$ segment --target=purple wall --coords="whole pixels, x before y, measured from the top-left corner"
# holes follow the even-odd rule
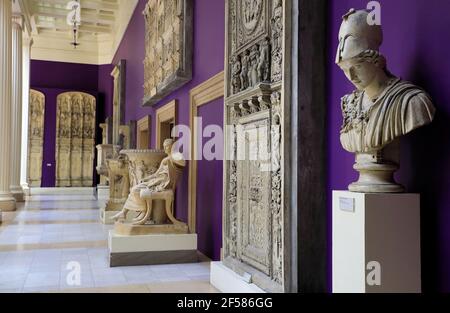
[[[145,38],[145,25],[142,13],[145,7],[147,0],[140,0],[113,62],[115,64],[124,58],[127,62],[126,121],[138,120],[147,115],[152,115],[152,130],[151,147],[155,146],[156,139],[155,124],[155,110],[174,99],[178,99],[178,124],[189,125],[189,90],[218,73],[224,69],[225,4],[225,0],[194,0],[194,47],[193,80],[161,101],[153,107],[142,108],[144,75],[143,61],[145,56],[144,42]],[[187,222],[188,184],[188,174],[187,168],[177,189],[176,208],[177,218]],[[199,205],[196,212],[203,212],[212,208]],[[219,251],[221,246],[221,240],[214,245],[214,251]],[[221,184],[215,188],[214,193],[222,192]],[[199,171],[203,170],[203,163],[199,167]],[[208,253],[209,258],[214,256]],[[198,186],[201,191],[202,186]]]
[[[110,75],[114,68],[114,65],[102,65],[98,67],[98,83],[99,103],[103,103],[103,115],[104,119],[99,121],[104,122],[105,117],[112,117],[113,113],[113,102],[114,82],[113,77]]]
[[[222,182],[223,172],[223,162],[220,157],[219,160],[210,161],[206,160],[197,161],[197,206],[198,210],[196,223],[197,227],[198,241],[198,249],[210,257],[214,260],[220,260],[220,249],[222,245],[222,204],[223,186]],[[200,107],[198,110],[198,116],[202,118],[203,131],[209,125],[218,125],[223,127],[223,122],[224,102],[222,98]],[[203,142],[202,146],[212,138],[203,138]],[[223,143],[215,149],[223,150]]]
[[[107,79],[98,75],[109,69],[108,66],[101,66],[69,63],[32,60],[30,67],[30,85],[32,89],[38,90],[44,93],[46,97],[45,125],[42,176],[42,187],[55,187],[55,161],[56,127],[56,100],[58,95],[65,92],[74,91],[84,92],[92,95],[97,98],[97,121],[104,121],[105,117],[105,112],[110,112],[110,107],[112,107],[112,98],[108,96],[111,103],[105,106],[103,93],[99,94],[99,86],[106,92],[113,93],[108,87]],[[100,130],[98,127],[96,133],[97,143],[101,140]],[[53,165],[49,168],[47,164]]]
[[[30,79],[31,86],[45,88],[53,88],[79,90],[97,90],[98,86],[98,66],[94,65],[78,64],[73,63],[55,62],[31,60]]]
[[[444,17],[450,10],[450,1],[409,0],[381,1],[382,11],[382,22],[385,38],[381,51],[387,58],[389,70],[395,75],[423,87],[433,97],[437,110],[437,117],[433,124],[417,131],[403,139],[401,169],[397,176],[398,182],[404,184],[410,192],[421,194],[422,222],[422,263],[424,291],[450,292],[450,286],[450,120],[450,59],[444,57],[450,44],[447,39],[450,26],[450,19]],[[361,9],[366,7],[368,1],[358,0],[331,0],[330,5],[329,36],[329,99],[328,142],[329,152],[328,159],[329,213],[331,218],[331,191],[347,189],[348,184],[358,178],[352,168],[354,157],[342,149],[339,139],[339,134],[342,118],[340,107],[340,97],[354,89],[334,62],[334,58],[338,42],[337,38],[342,16],[351,8]]]

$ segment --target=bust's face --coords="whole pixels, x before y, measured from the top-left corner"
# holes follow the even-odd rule
[[[357,89],[361,91],[368,87],[374,80],[377,76],[377,72],[381,70],[378,66],[370,62],[359,60],[361,59],[349,59],[351,60],[342,61],[339,65],[342,70],[345,74],[348,79]]]

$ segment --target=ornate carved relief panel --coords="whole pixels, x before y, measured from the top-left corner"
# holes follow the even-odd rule
[[[283,43],[284,37],[283,0],[228,0],[227,25],[227,87],[225,119],[230,128],[226,136],[226,142],[225,181],[226,185],[224,215],[224,264],[240,274],[249,273],[252,277],[252,281],[262,289],[272,292],[281,292],[285,290],[285,278],[284,261],[287,257],[283,243],[283,233],[285,222],[283,218],[283,183],[284,169],[282,165],[283,155],[283,98],[285,90],[282,67],[283,63]]]
[[[145,40],[146,52],[146,56],[144,62],[145,73],[144,88],[144,105],[149,106],[153,105],[166,96],[192,79],[193,23],[193,0],[149,0],[147,5],[143,13],[145,18],[146,26],[146,36]]]
[[[29,114],[28,137],[28,176],[27,180],[30,187],[41,187],[43,154],[44,130],[45,104],[45,95],[42,93],[35,90],[30,90]]]
[[[93,184],[95,133],[96,103],[95,97],[84,93],[76,92],[67,92],[59,95],[57,99],[57,128],[56,151],[56,187],[91,187]]]

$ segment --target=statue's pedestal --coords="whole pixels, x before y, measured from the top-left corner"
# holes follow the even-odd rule
[[[116,222],[112,218],[116,215],[123,209],[124,203],[125,202],[115,202],[111,200],[108,200],[101,206],[100,211],[100,220],[103,224],[108,225],[112,225]],[[132,219],[136,217],[136,216],[132,211],[127,218],[127,221],[131,221]]]
[[[333,293],[421,293],[421,261],[420,238],[420,194],[374,194],[356,193],[345,191],[333,191],[333,238],[332,249]]]
[[[169,264],[195,263],[200,261],[197,250],[197,234],[157,234],[133,236],[127,236],[119,235],[112,229],[109,234],[108,246],[110,258],[110,267],[127,266],[141,266],[146,265]]]
[[[100,202],[106,202],[108,199],[109,201],[110,193],[110,187],[105,185],[98,185],[97,188],[97,200]]]
[[[210,272],[210,283],[217,289],[223,293],[264,293],[266,292],[254,284],[250,282],[246,281],[245,277],[239,275],[227,267],[221,262],[212,262]]]

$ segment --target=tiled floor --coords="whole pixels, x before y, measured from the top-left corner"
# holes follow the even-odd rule
[[[99,206],[94,197],[85,195],[34,196],[24,204],[20,204],[17,212],[3,214],[3,223],[0,227],[0,293],[16,292],[136,292],[140,293],[163,292],[203,293],[216,291],[209,283],[209,263],[128,267],[110,268],[108,264],[107,236],[111,226],[102,225],[99,221]],[[73,271],[79,269],[81,274],[79,283],[73,280]]]

